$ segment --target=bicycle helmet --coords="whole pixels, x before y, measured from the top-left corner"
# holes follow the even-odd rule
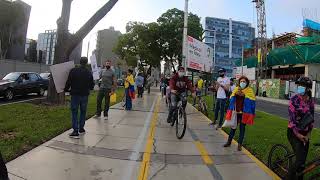
[[[306,77],[300,77],[295,83],[295,84],[304,86],[308,88],[312,88],[312,80],[310,78]]]

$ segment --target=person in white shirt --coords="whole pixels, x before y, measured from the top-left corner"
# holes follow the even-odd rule
[[[222,68],[218,70],[219,76],[216,83],[217,97],[215,109],[215,113],[213,125],[215,125],[218,118],[219,113],[220,111],[220,114],[219,123],[217,128],[221,128],[223,123],[225,110],[226,103],[227,99],[227,95],[229,91],[230,85],[230,79],[224,74],[226,74],[226,70],[223,68]]]

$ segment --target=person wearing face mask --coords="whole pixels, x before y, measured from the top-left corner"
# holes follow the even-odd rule
[[[226,71],[224,68],[220,68],[218,72],[219,72],[219,77],[217,80],[216,84],[217,98],[215,107],[215,111],[214,122],[211,124],[215,125],[218,118],[219,113],[220,111],[220,117],[219,124],[217,128],[221,128],[223,122],[225,110],[227,99],[228,94],[230,86],[230,79],[225,75]]]
[[[239,125],[240,123],[240,133],[238,143],[238,151],[241,151],[245,133],[245,129],[246,125],[252,125],[254,121],[255,113],[255,94],[253,90],[249,85],[249,81],[247,77],[243,76],[239,78],[239,86],[235,88],[230,97],[230,102],[229,107],[226,114],[226,120],[231,120],[232,113],[235,109],[237,113],[237,121]],[[229,147],[231,144],[232,140],[234,137],[236,130],[231,128],[231,129],[227,142],[224,146],[225,147]]]
[[[96,118],[101,117],[102,107],[101,109],[103,97],[105,100],[105,101],[104,112],[103,110],[105,120],[109,119],[108,118],[108,114],[110,103],[110,96],[115,92],[116,86],[117,85],[116,82],[115,74],[111,68],[111,62],[112,61],[108,60],[105,65],[105,69],[102,70],[100,74],[101,83],[98,94],[97,99],[97,103]]]
[[[170,107],[168,116],[167,121],[169,123],[171,123],[172,119],[173,113],[176,109],[177,108],[177,104],[180,98],[184,98],[182,99],[181,100],[184,108],[185,108],[187,104],[187,90],[189,90],[192,92],[193,96],[194,97],[195,97],[194,90],[192,83],[185,75],[185,71],[184,67],[179,67],[178,69],[178,73],[175,74],[170,80],[169,84],[171,92],[170,94],[171,98],[170,96],[171,107]]]
[[[293,180],[296,179],[302,180],[304,176],[297,176],[295,172],[299,172],[303,171],[307,156],[309,147],[310,136],[314,125],[314,102],[311,95],[312,81],[307,77],[301,77],[295,82],[298,86],[297,90],[297,94],[290,99],[289,104],[289,120],[287,133],[287,137],[289,141],[296,156],[294,164],[290,167],[287,179]]]

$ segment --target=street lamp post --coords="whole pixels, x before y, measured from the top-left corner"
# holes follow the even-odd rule
[[[183,41],[182,50],[183,51],[182,58],[182,67],[183,65],[186,70],[187,68],[187,38],[188,22],[188,1],[190,0],[185,0],[185,4],[184,21],[183,37]]]
[[[242,55],[241,68],[241,76],[243,76],[243,72],[244,58],[244,48],[242,44]]]

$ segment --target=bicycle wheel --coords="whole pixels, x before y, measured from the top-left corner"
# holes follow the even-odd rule
[[[187,124],[187,119],[185,111],[183,107],[181,105],[178,110],[178,116],[176,122],[177,120],[176,125],[176,136],[178,139],[182,139],[185,133]]]
[[[203,101],[202,104],[202,113],[206,116],[208,116],[208,112],[206,103]]]
[[[291,153],[287,147],[281,144],[278,144],[274,145],[269,153],[268,158],[268,167],[278,175],[282,179],[286,177],[288,173],[289,168],[291,164],[291,159],[294,155]]]

